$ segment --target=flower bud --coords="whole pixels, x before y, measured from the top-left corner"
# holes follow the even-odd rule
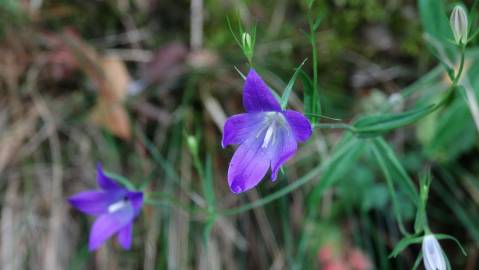
[[[446,265],[445,256],[437,240],[433,234],[427,234],[423,239],[422,245],[422,249],[424,261],[424,265],[426,270],[447,270]]]
[[[251,35],[249,33],[245,32],[242,35],[242,40],[243,46],[248,47],[250,48],[251,46]]]
[[[197,155],[199,151],[198,146],[198,142],[196,138],[197,137],[191,136],[187,136],[187,144],[190,151],[192,155]]]
[[[241,35],[241,42],[243,45],[243,49],[244,53],[248,59],[252,58],[253,56],[253,43],[251,40],[251,36],[249,33],[245,32]]]
[[[450,20],[450,24],[454,37],[455,41],[458,45],[465,44],[467,43],[468,35],[468,17],[466,12],[464,8],[460,5],[456,5],[453,10],[451,14]]]

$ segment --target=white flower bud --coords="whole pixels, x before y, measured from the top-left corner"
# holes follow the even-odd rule
[[[456,5],[453,10],[450,17],[450,24],[454,37],[455,41],[458,45],[465,44],[467,43],[468,35],[468,17],[466,12],[464,8],[460,5]]]
[[[433,234],[427,234],[423,239],[422,245],[422,249],[424,261],[424,265],[427,270],[446,270],[446,263],[445,259],[444,254],[437,240]]]

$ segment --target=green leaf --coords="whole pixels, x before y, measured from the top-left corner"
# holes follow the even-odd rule
[[[300,72],[302,67],[307,60],[306,58],[296,69],[293,75],[287,85],[285,89],[281,98],[281,105],[282,109],[285,109],[287,105],[289,97],[291,93],[295,82]]]
[[[204,195],[207,201],[210,210],[215,208],[216,204],[216,200],[215,195],[213,183],[213,175],[212,171],[213,171],[211,159],[211,156],[208,155],[205,166],[205,174],[204,178],[202,182]]]
[[[314,111],[313,110],[311,106],[311,93],[313,90],[313,84],[312,80],[307,73],[306,73],[302,70],[301,69],[300,74],[304,90],[304,101],[303,99],[305,115],[306,114],[310,114]]]
[[[421,23],[423,27],[425,32],[437,39],[446,42],[453,39],[452,31],[451,31],[447,14],[446,14],[444,2],[443,0],[418,0],[418,6]]]
[[[319,27],[321,23],[323,17],[321,13],[316,19],[313,25],[313,31],[317,31],[317,30]]]
[[[408,191],[407,193],[414,204],[417,205],[418,199],[419,201],[419,196],[413,181],[409,176],[396,155],[394,151],[384,139],[381,137],[373,140],[373,142],[376,146],[384,158],[387,162],[387,166],[392,170],[397,173],[398,177],[394,179],[399,179],[398,184],[402,185],[404,189]]]
[[[442,162],[454,160],[461,154],[473,148],[476,143],[477,137],[476,129],[467,104],[461,99],[455,99],[447,108],[438,115],[433,136],[430,141],[425,147],[425,153],[431,158]],[[458,138],[462,138],[459,141]]]
[[[420,119],[436,110],[438,106],[432,105],[427,105],[429,106],[422,107],[401,113],[395,114],[388,114],[374,115],[366,116],[362,117],[353,123],[353,128],[355,132],[361,137],[372,137],[380,135],[394,129],[408,125]]]
[[[371,146],[375,157],[382,171],[386,180],[387,185],[389,193],[391,197],[393,206],[393,210],[397,220],[400,232],[405,235],[409,234],[405,228],[402,216],[398,198],[397,199],[397,194],[395,190],[393,179],[390,171],[388,167],[384,152],[380,149],[376,143],[372,143]]]
[[[412,270],[416,270],[419,266],[423,257],[423,255],[422,251],[420,251],[416,260],[413,266]]]
[[[404,237],[398,244],[397,243],[393,250],[389,256],[389,258],[396,257],[406,248],[410,245],[414,244],[418,244],[422,243],[423,236],[412,235]]]
[[[308,200],[308,205],[312,206],[317,205],[320,198],[324,191],[341,179],[342,179],[345,174],[350,171],[353,166],[357,164],[357,159],[364,145],[361,141],[353,137],[350,133],[346,133],[336,147],[330,158],[329,163],[321,177],[321,181],[312,190]]]
[[[464,256],[467,256],[467,254],[465,250],[459,241],[454,237],[450,235],[444,234],[434,234],[434,235],[438,240],[449,239],[447,240],[452,240],[457,244]]]
[[[204,226],[203,237],[204,244],[207,249],[208,246],[209,238],[214,225],[216,221],[218,216],[216,214],[212,214],[208,219]]]

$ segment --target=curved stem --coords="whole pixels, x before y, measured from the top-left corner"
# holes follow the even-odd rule
[[[246,204],[236,208],[221,210],[219,212],[220,215],[230,216],[238,214],[269,203],[281,197],[290,193],[298,188],[315,179],[318,174],[340,158],[345,154],[353,147],[357,140],[351,140],[346,144],[341,147],[332,157],[325,162],[318,166],[302,177],[283,188],[261,199]],[[327,186],[323,187],[326,188]]]
[[[353,126],[350,125],[345,123],[319,123],[314,125],[314,128],[329,129],[345,129],[353,132],[355,131]]]
[[[454,88],[459,82],[462,75],[464,69],[465,59],[465,47],[463,44],[461,47],[461,57],[460,62],[459,69],[452,83],[451,87]]]

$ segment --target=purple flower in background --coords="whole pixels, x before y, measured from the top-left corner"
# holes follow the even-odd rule
[[[270,167],[272,171],[271,180],[276,181],[278,171],[285,162],[294,155],[297,150],[297,143],[306,141],[312,135],[312,128],[310,123],[301,113],[291,110],[282,110],[280,105],[259,75],[252,68],[246,79],[243,94],[243,103],[246,113],[235,115],[229,118],[224,125],[222,144],[223,148],[231,144],[240,144],[233,157],[228,170],[228,181],[231,191],[238,194],[254,187],[263,179]]]
[[[71,196],[68,200],[71,205],[86,214],[97,217],[91,229],[89,241],[89,250],[93,251],[97,249],[109,238],[116,234],[118,242],[124,249],[130,249],[132,241],[133,222],[139,213],[143,203],[143,193],[139,192],[131,191],[121,186],[104,174],[100,165],[97,166],[97,182],[101,189],[81,192]]]

